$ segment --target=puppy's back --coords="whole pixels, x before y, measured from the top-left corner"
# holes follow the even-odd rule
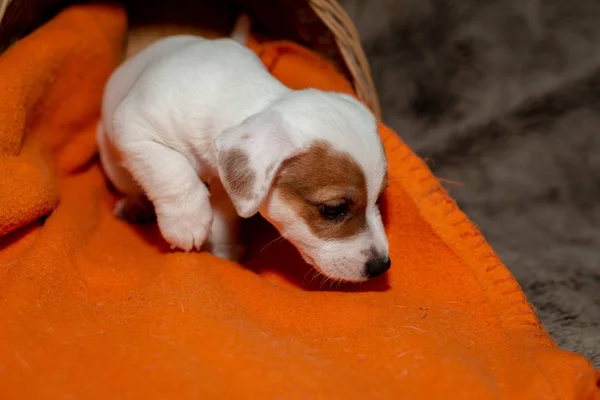
[[[229,38],[212,40],[197,40],[165,54],[164,56],[149,63],[141,72],[132,86],[128,89],[119,109],[135,110],[139,117],[154,124],[153,132],[161,132],[171,140],[176,140],[185,133],[204,137],[208,140],[229,127],[239,124],[248,117],[261,111],[287,90],[281,83],[272,77],[260,59],[248,48]]]
[[[102,118],[106,129],[110,132],[112,129],[112,119],[115,111],[118,106],[125,97],[131,90],[144,71],[153,63],[196,42],[205,40],[199,37],[190,35],[179,35],[165,38],[154,43],[127,60],[113,72],[105,87],[102,108]]]

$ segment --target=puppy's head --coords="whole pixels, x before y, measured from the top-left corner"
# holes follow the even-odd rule
[[[219,175],[240,216],[249,217],[260,211],[299,251],[305,260],[330,278],[351,281],[362,281],[386,272],[391,264],[388,252],[388,245],[379,210],[378,202],[387,184],[387,163],[374,118],[364,106],[349,96],[312,90],[291,93],[268,109],[220,135],[215,142]]]

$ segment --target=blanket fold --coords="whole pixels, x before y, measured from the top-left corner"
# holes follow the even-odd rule
[[[122,8],[108,5],[71,6],[0,56],[0,399],[195,399],[199,398],[450,399],[600,399],[595,371],[584,357],[559,350],[535,316],[514,278],[416,155],[391,131],[382,125],[380,130],[389,160],[390,187],[382,205],[394,265],[387,276],[362,285],[338,285],[314,275],[290,244],[277,240],[277,234],[260,218],[246,223],[252,258],[243,266],[201,253],[170,252],[155,226],[133,226],[111,216],[114,200],[97,162],[94,140],[104,82],[122,58],[127,19]],[[307,49],[288,42],[249,43],[275,77],[294,89],[309,87],[352,93],[352,88],[331,65]]]

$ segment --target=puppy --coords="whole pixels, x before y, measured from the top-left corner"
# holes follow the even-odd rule
[[[367,108],[351,96],[314,90],[290,90],[270,75],[258,57],[243,45],[248,34],[238,30],[229,38],[210,40],[188,35],[174,36],[159,40],[123,63],[113,74],[106,85],[97,137],[102,165],[109,180],[125,196],[116,204],[115,215],[138,220],[153,209],[162,235],[172,246],[186,251],[203,248],[219,257],[236,260],[243,256],[244,248],[239,242],[240,217],[247,218],[259,213],[298,249],[304,260],[333,280],[360,281],[385,273],[391,265],[387,240],[377,203],[387,185],[387,163],[375,120]],[[241,19],[237,26],[247,31],[248,20]]]

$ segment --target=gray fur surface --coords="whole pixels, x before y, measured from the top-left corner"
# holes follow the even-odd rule
[[[600,367],[600,2],[596,0],[342,0],[342,4],[354,20],[361,35],[381,97],[385,120],[418,154],[426,159],[437,177],[460,182],[462,186],[446,186],[459,205],[481,229],[487,239],[516,277],[548,330],[562,348],[582,353]]]

